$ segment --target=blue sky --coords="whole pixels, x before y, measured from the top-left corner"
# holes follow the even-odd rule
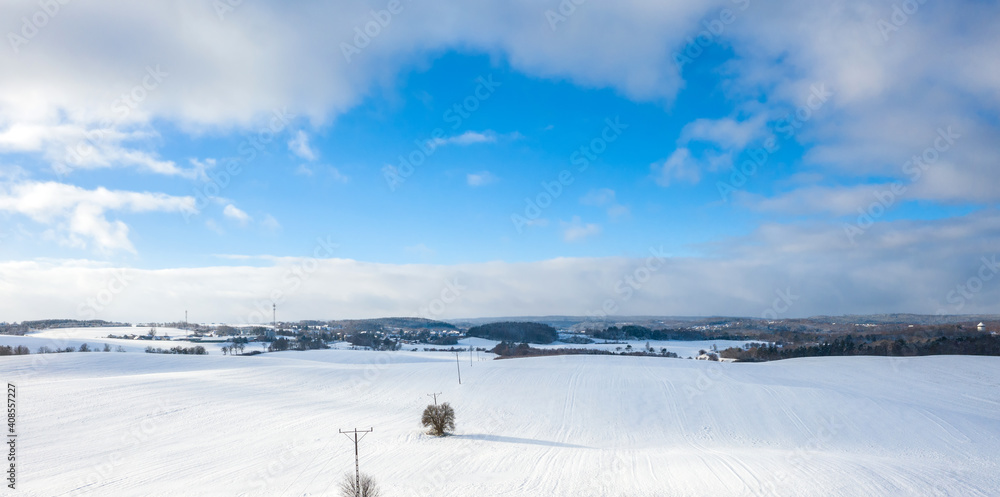
[[[5,290],[21,302],[7,319],[85,315],[116,319],[166,319],[180,308],[199,307],[206,320],[245,321],[260,300],[281,300],[301,319],[421,314],[448,281],[471,289],[430,317],[589,313],[614,300],[615,314],[772,315],[775,293],[792,289],[802,295],[784,316],[857,312],[997,312],[989,297],[1000,293],[978,270],[997,253],[996,178],[1000,69],[995,58],[997,7],[988,3],[925,4],[903,16],[891,2],[842,2],[834,6],[807,6],[779,1],[632,3],[488,2],[476,12],[442,3],[297,4],[198,2],[64,6],[42,26],[25,25],[38,6],[10,4],[0,22],[9,31],[0,62],[14,70],[0,78],[0,253]],[[135,274],[133,282],[101,306],[87,304],[122,270]],[[668,264],[626,292],[619,283],[645,266],[652,252]],[[376,35],[345,56],[365,28]],[[314,267],[286,286],[288,271]],[[405,156],[424,159],[409,171]]]
[[[696,253],[698,244],[729,234],[744,234],[755,217],[724,202],[713,181],[667,191],[656,184],[650,166],[670,155],[683,125],[700,117],[726,117],[733,109],[720,97],[713,74],[698,74],[673,102],[633,102],[610,89],[580,87],[559,79],[528,77],[485,55],[446,52],[400,73],[393,87],[377,91],[332,122],[313,127],[306,118],[295,118],[253,157],[240,153],[240,147],[252,133],[212,133],[194,137],[166,125],[159,138],[158,156],[180,164],[209,157],[219,161],[240,160],[240,173],[228,181],[224,166],[208,173],[208,183],[178,179],[165,185],[162,177],[111,170],[74,172],[73,183],[88,188],[156,190],[203,199],[223,185],[216,197],[226,199],[191,216],[136,216],[128,223],[135,231],[135,252],[101,254],[140,267],[153,268],[227,262],[211,256],[219,254],[301,255],[306,248],[294,242],[331,234],[341,242],[344,257],[386,263],[524,261],[570,256],[636,255],[636,247],[667,243],[673,253]],[[478,135],[483,142],[443,145],[397,185],[390,185],[383,166],[397,165],[439,128],[450,138]],[[561,171],[571,171],[573,180],[541,215],[548,227],[519,227],[513,216],[528,217],[526,197],[537,202],[545,184],[558,183]],[[609,120],[628,126],[585,171],[571,161],[572,154],[600,137]],[[500,85],[468,118],[445,113],[474,92],[483,77]],[[567,244],[561,222],[571,223],[574,217],[601,227],[601,234]],[[762,191],[772,177],[788,176],[780,159],[746,186],[748,191]],[[66,251],[43,240],[13,257],[44,253],[58,258]],[[222,213],[231,204],[257,222],[241,222]],[[305,157],[288,144],[304,136]],[[269,215],[281,228],[259,225]],[[481,177],[481,182],[470,183],[469,175]]]

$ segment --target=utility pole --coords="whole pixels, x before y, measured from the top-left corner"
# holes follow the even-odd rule
[[[437,396],[443,394],[439,392],[437,393],[427,394],[427,396],[429,396],[433,397],[434,401],[434,405],[437,405]]]
[[[473,363],[473,348],[471,345],[469,350],[470,354],[470,367],[472,367]]]
[[[456,351],[456,364],[458,371],[458,379],[460,386],[461,384],[460,365],[460,361],[459,354],[461,353]]]
[[[276,323],[276,303],[273,303],[272,306],[273,313],[272,324],[273,329],[275,333],[277,332]]]
[[[188,328],[188,312],[189,311],[185,310],[185,330],[189,329]]]
[[[367,434],[373,432],[373,427],[368,430],[359,430],[355,429],[351,431],[339,430],[339,433],[345,434],[348,438],[354,442],[355,449],[356,469],[356,497],[360,497],[361,493],[359,463],[359,454],[358,447],[360,440],[364,438]],[[357,435],[362,434],[360,438]],[[351,436],[353,433],[353,440]]]

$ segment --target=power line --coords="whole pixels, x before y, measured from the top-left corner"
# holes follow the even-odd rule
[[[361,439],[362,439],[369,433],[373,432],[373,427],[368,430],[359,430],[355,429],[351,431],[339,430],[339,433],[344,434],[350,439],[353,433],[353,440],[355,448],[356,468],[356,497],[360,497],[361,488],[360,485],[359,456],[358,445]],[[362,434],[360,438],[357,435]]]

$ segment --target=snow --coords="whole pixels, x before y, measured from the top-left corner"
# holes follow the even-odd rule
[[[18,386],[18,496],[332,495],[341,474],[354,470],[353,446],[337,429],[375,428],[361,443],[361,469],[377,478],[386,496],[616,496],[721,495],[767,496],[946,495],[1000,495],[1000,358],[951,356],[914,358],[811,358],[759,364],[723,364],[681,359],[608,356],[566,356],[472,362],[462,356],[462,385],[457,384],[454,354],[325,350],[273,353],[250,357],[156,355],[140,353],[69,353],[0,358],[0,379]],[[432,391],[455,407],[458,425],[455,435],[438,439],[424,434],[418,419]]]
[[[42,346],[47,346],[51,349],[77,348],[85,342],[92,349],[103,350],[104,343],[110,345],[112,350],[116,350],[119,345],[129,352],[144,352],[147,347],[167,349],[178,346],[182,347],[203,346],[210,353],[222,354],[223,337],[207,337],[199,342],[192,342],[184,339],[190,332],[176,328],[156,328],[157,337],[170,336],[170,340],[109,339],[109,335],[119,336],[130,335],[146,335],[151,327],[85,327],[83,328],[55,328],[32,332],[22,336],[0,336],[0,345],[26,345],[33,354]],[[245,351],[262,350],[258,343],[247,344]]]

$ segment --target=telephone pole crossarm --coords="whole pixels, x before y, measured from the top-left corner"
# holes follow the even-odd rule
[[[358,450],[359,442],[368,434],[374,431],[372,427],[367,430],[360,430],[356,429],[349,431],[343,430],[339,430],[339,433],[344,434],[354,443],[355,449],[356,473],[356,496],[360,497],[361,488],[360,483],[359,456],[359,448]],[[359,439],[359,434],[361,435]]]

